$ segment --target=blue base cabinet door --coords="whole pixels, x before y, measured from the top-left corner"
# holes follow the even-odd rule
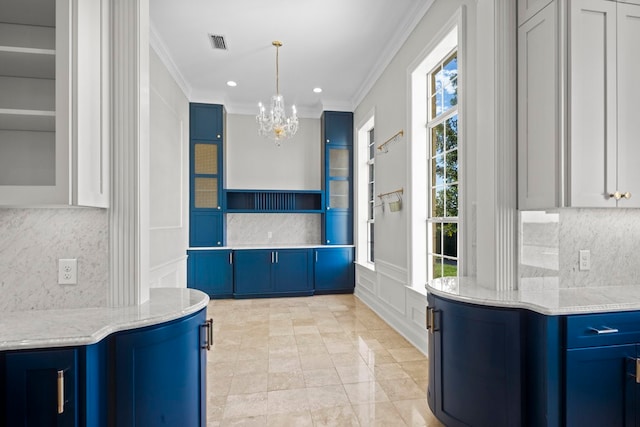
[[[273,250],[240,250],[234,251],[234,297],[239,298],[313,295],[313,271],[311,261],[312,254],[310,249],[275,249]]]
[[[430,294],[428,300],[429,366],[428,404],[436,417],[449,427],[464,426],[476,426],[509,427],[522,425],[521,358],[520,311],[468,304],[446,300]]]
[[[566,355],[566,426],[621,426],[636,425],[635,420],[631,423],[624,422],[628,412],[631,418],[635,408],[635,401],[629,406],[626,394],[634,395],[634,386],[629,387],[626,371],[626,365],[627,359],[635,358],[637,353],[636,345],[632,344],[586,348],[568,349]]]
[[[314,251],[314,274],[315,294],[332,293],[352,293],[355,286],[354,247],[335,247],[333,248],[316,248]]]
[[[200,290],[208,294],[210,298],[229,298],[233,296],[233,256],[231,250],[188,250],[188,254],[187,267],[188,271],[187,278],[187,287]]]
[[[271,266],[274,258],[272,250],[240,250],[234,252],[234,296],[239,297],[264,296],[270,294],[274,291],[273,282],[271,276]]]
[[[29,427],[52,426],[77,426],[79,421],[78,394],[78,349],[20,351],[7,353],[5,361],[6,386],[4,392],[6,396],[6,416],[4,420],[7,426],[22,426]]]
[[[111,414],[110,425],[125,426],[182,426],[187,427],[206,426],[206,355],[205,308],[193,315],[160,325],[117,334],[114,338],[112,351],[114,355],[113,374],[115,384],[113,388],[113,410]]]

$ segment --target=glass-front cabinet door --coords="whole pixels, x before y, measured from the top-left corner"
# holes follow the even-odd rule
[[[327,209],[338,209],[345,210],[351,208],[351,202],[350,157],[351,150],[350,147],[329,147],[328,150],[328,195],[327,200],[328,202]]]

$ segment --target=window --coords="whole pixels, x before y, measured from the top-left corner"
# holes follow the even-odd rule
[[[375,140],[374,123],[375,112],[373,110],[363,122],[357,125],[356,176],[357,189],[356,194],[356,246],[357,250],[356,257],[356,262],[371,269],[375,268],[375,257],[374,252],[375,244],[374,239],[376,200],[375,177],[375,157],[377,150]]]
[[[459,192],[458,155],[459,151],[458,128],[458,70],[457,51],[454,51],[428,73],[427,86],[428,106],[427,110],[428,166],[429,173],[428,180],[427,253],[428,279],[449,276],[457,276],[459,259],[458,250],[458,222]]]
[[[368,206],[367,229],[367,261],[373,264],[375,260],[374,251],[374,236],[375,204],[375,147],[374,128],[371,128],[368,132],[368,159],[367,163],[368,167]]]

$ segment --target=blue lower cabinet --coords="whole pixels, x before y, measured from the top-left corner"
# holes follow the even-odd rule
[[[234,251],[234,296],[238,298],[281,296],[300,296],[313,294],[313,271],[311,263],[311,249],[275,249],[273,250],[240,250]]]
[[[115,335],[112,342],[114,382],[113,395],[113,409],[110,414],[110,425],[125,426],[206,426],[206,334],[202,331],[205,324],[205,308],[193,315],[160,325],[130,331]]]
[[[4,393],[6,397],[5,417],[0,424],[10,426],[77,426],[79,421],[78,380],[78,348],[69,349],[22,351],[6,353],[5,364],[5,381]]]
[[[233,254],[231,250],[224,250],[191,250],[187,251],[188,255],[187,266],[187,287],[200,290],[208,294],[210,298],[229,298],[233,296]]]
[[[314,274],[315,294],[332,293],[352,293],[355,286],[354,247],[334,247],[332,248],[318,248],[314,249]]]
[[[468,304],[446,300],[430,294],[428,298],[429,337],[429,365],[428,403],[436,417],[449,427],[462,426],[519,426],[523,424],[522,414],[521,349],[520,311]]]
[[[569,349],[566,353],[566,426],[625,426],[636,425],[635,416],[637,409],[636,403],[632,397],[628,403],[626,398],[635,394],[635,376],[626,375],[625,366],[628,359],[635,359],[637,352],[637,345],[628,344],[599,347]]]
[[[322,232],[324,240],[324,244],[331,245],[349,245],[353,244],[353,217],[350,211],[331,210],[326,212]]]

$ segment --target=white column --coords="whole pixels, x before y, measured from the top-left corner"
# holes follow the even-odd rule
[[[148,274],[149,270],[149,203],[148,199],[149,145],[149,0],[110,0],[110,18],[111,40],[110,54],[111,64],[111,160],[110,245],[110,287],[108,297],[109,305],[114,307],[138,305],[148,300],[149,294]]]

